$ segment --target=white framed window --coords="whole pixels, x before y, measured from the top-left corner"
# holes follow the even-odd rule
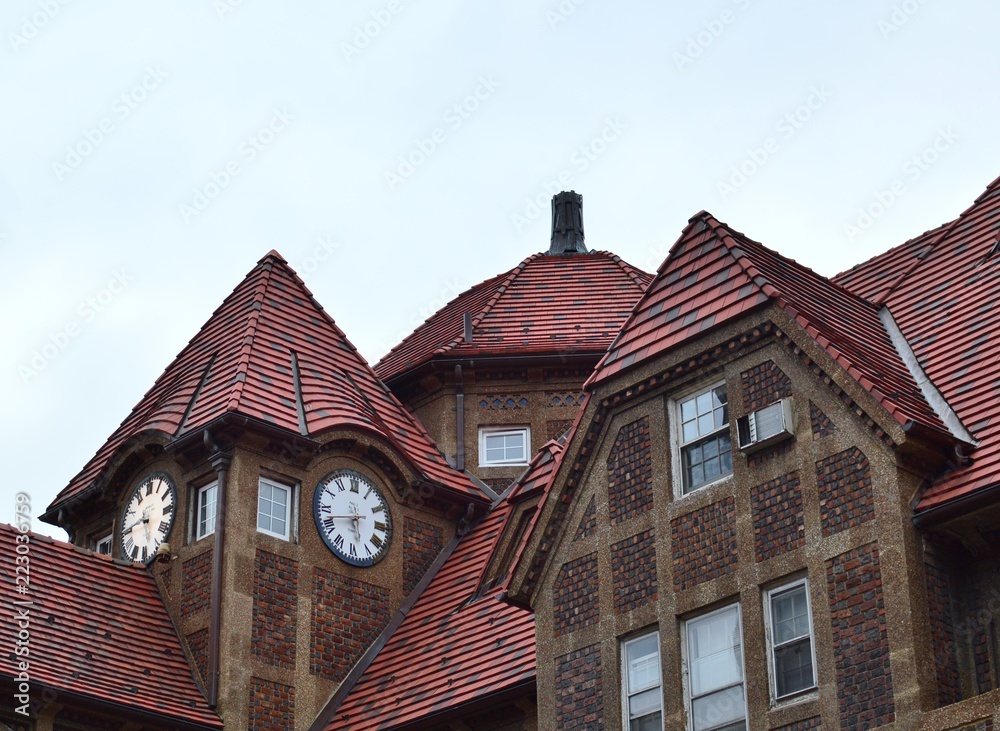
[[[196,494],[195,527],[195,540],[199,540],[210,535],[215,532],[216,516],[217,482],[213,482],[197,489]]]
[[[530,428],[526,427],[481,427],[479,434],[479,466],[510,466],[527,465],[529,460],[530,444]]]
[[[687,696],[689,727],[692,731],[744,731],[747,727],[747,716],[742,648],[741,617],[739,605],[735,604],[689,620],[685,622],[685,642],[686,664],[685,691]]]
[[[289,540],[289,531],[291,522],[293,489],[289,486],[280,484],[265,478],[260,478],[259,484],[257,520],[257,528],[259,532],[285,540]]]
[[[94,549],[96,553],[110,556],[112,552],[113,538],[113,534],[109,534],[95,542],[95,547]]]
[[[733,471],[732,450],[727,388],[724,382],[701,390],[676,400],[675,416],[677,452],[680,476],[679,482],[680,494],[684,495],[728,477]]]
[[[765,608],[772,689],[772,699],[777,702],[815,688],[816,682],[812,618],[807,578],[766,591]]]
[[[622,655],[622,685],[623,727],[629,731],[662,731],[662,686],[658,631],[654,631],[624,642],[621,649]]]

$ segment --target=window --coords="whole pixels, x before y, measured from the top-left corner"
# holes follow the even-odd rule
[[[526,465],[528,461],[528,456],[530,441],[530,432],[528,427],[517,427],[513,428],[481,428],[479,444],[480,466]]]
[[[624,725],[628,731],[662,731],[662,706],[659,646],[659,633],[655,631],[626,642],[622,645],[623,703],[623,713]]]
[[[289,540],[289,526],[290,522],[292,489],[261,477],[259,485],[257,527],[258,531],[285,540]]]
[[[717,481],[731,474],[733,470],[729,424],[727,386],[723,383],[697,393],[679,401],[678,410],[680,455],[682,478],[682,492],[686,494]]]
[[[803,579],[767,592],[766,608],[768,623],[773,699],[779,700],[816,687],[814,666],[811,616],[807,580]]]
[[[195,541],[215,533],[215,527],[217,483],[214,482],[197,489]]]
[[[112,551],[112,546],[113,534],[110,534],[100,539],[95,542],[95,552],[104,555],[111,555]]]
[[[733,605],[686,622],[687,650],[687,690],[692,731],[746,731],[746,709],[739,605]]]

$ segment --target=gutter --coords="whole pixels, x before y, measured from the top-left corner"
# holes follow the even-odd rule
[[[930,508],[913,515],[912,520],[916,528],[922,529],[929,528],[957,517],[963,516],[994,504],[1000,500],[1000,483],[996,483],[987,487]]]

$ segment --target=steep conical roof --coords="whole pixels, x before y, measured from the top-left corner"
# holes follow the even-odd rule
[[[652,277],[607,251],[561,255],[535,254],[512,269],[487,280],[462,293],[433,315],[387,354],[374,368],[379,376],[388,382],[438,357],[456,357],[599,354],[606,350]],[[471,319],[472,339],[465,338],[465,315]]]
[[[392,395],[283,258],[271,250],[242,281],[168,367],[116,431],[49,507],[50,512],[87,490],[101,484],[110,461],[125,444],[144,433],[158,432],[172,440],[193,432],[228,414],[239,414],[268,425],[310,437],[334,427],[359,427],[385,438],[427,479],[455,493],[484,500],[488,497],[464,475],[451,468],[437,450],[428,434]]]

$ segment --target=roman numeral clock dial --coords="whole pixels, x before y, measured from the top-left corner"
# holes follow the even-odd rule
[[[165,541],[171,530],[177,504],[176,487],[171,477],[165,473],[158,472],[150,475],[141,481],[134,489],[126,504],[122,517],[119,532],[120,545],[122,557],[137,563],[149,563],[154,557],[159,546]]]
[[[370,479],[355,471],[344,469],[327,474],[318,484],[314,500],[314,516],[319,534],[332,552],[344,561],[354,566],[372,566],[387,554],[392,534],[391,518],[387,503],[381,491]]]

